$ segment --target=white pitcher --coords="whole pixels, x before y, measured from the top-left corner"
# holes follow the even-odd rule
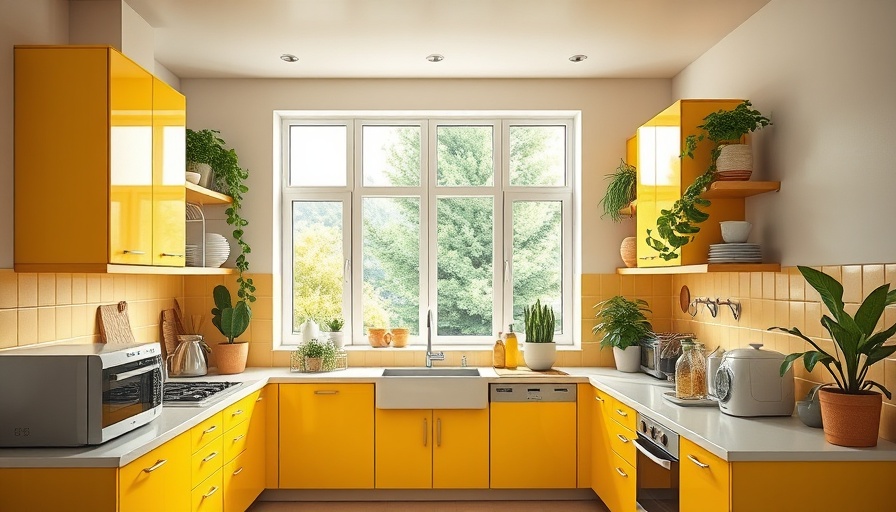
[[[302,325],[302,330],[301,328],[303,342],[307,343],[309,341],[313,339],[318,339],[320,335],[319,325],[312,319],[308,318]]]

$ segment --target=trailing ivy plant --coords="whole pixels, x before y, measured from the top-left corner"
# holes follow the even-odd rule
[[[240,249],[240,253],[236,260],[238,290],[237,295],[239,302],[245,302],[247,307],[256,300],[254,293],[256,289],[251,278],[243,276],[250,269],[246,254],[251,253],[251,247],[243,240],[244,230],[249,222],[241,216],[241,207],[244,193],[248,192],[248,187],[243,183],[248,177],[248,171],[240,167],[237,155],[233,148],[227,148],[224,140],[220,138],[218,130],[205,129],[197,131],[186,129],[186,160],[200,163],[206,163],[213,168],[216,188],[232,198],[232,203],[225,211],[228,225],[233,226],[232,236]]]
[[[680,158],[688,157],[693,158],[699,143],[706,139],[714,143],[711,152],[710,164],[705,173],[697,177],[670,209],[662,209],[657,220],[656,237],[652,230],[648,229],[646,243],[659,253],[659,257],[667,261],[678,258],[680,248],[693,240],[700,229],[697,225],[709,219],[709,214],[700,209],[710,206],[710,201],[701,196],[716,177],[716,163],[723,144],[739,142],[744,135],[771,124],[769,119],[753,108],[750,101],[746,100],[739,104],[733,110],[721,110],[708,114],[704,119],[704,123],[696,127],[704,132],[687,136]]]
[[[637,175],[635,167],[620,159],[620,163],[613,174],[607,174],[605,178],[610,181],[607,187],[605,195],[598,204],[604,207],[601,217],[608,217],[615,222],[620,222],[624,216],[620,213],[621,209],[629,205],[636,198]]]

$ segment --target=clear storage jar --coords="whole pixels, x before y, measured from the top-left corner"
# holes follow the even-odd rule
[[[680,399],[706,399],[706,366],[703,345],[692,340],[681,340],[682,353],[676,364],[676,397]]]

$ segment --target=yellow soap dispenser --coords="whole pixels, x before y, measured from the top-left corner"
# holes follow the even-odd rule
[[[508,369],[516,369],[519,363],[520,355],[517,338],[513,330],[513,324],[509,324],[509,330],[505,335],[505,367]]]

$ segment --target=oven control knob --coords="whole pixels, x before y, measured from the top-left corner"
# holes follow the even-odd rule
[[[650,429],[649,428],[651,438],[655,440],[659,431],[653,426],[651,426]]]
[[[661,444],[665,446],[668,444],[668,438],[666,434],[661,434],[660,439]]]
[[[640,423],[640,428],[641,432],[646,433],[647,433],[648,428],[646,422],[643,420],[641,420]]]

